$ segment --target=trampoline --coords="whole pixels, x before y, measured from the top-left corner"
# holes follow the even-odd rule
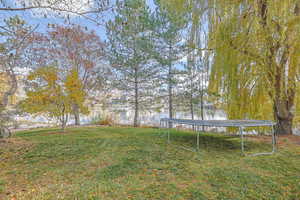
[[[247,155],[245,154],[244,133],[244,128],[251,127],[271,127],[272,133],[271,131],[272,137],[272,151],[270,152],[265,152],[253,154],[251,154],[252,156],[261,155],[270,155],[276,152],[276,137],[274,129],[274,127],[276,124],[275,122],[267,120],[199,120],[177,119],[163,118],[161,119],[160,120],[160,128],[163,128],[168,129],[167,133],[168,143],[170,143],[170,133],[169,128],[171,124],[190,125],[196,130],[197,134],[197,149],[199,149],[199,145],[200,143],[199,139],[200,131],[200,127],[234,127],[239,129],[239,133],[241,138],[241,151],[243,155]]]

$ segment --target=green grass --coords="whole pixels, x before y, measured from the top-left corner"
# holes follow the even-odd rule
[[[0,143],[0,199],[35,199],[39,200],[48,199],[92,199],[109,199],[113,200],[126,199],[169,199],[173,200],[180,199],[200,200],[213,199],[277,199],[300,199],[300,146],[290,144],[272,156],[244,157],[240,155],[240,138],[214,134],[202,134],[200,138],[201,143],[199,152],[192,152],[181,149],[178,145],[190,147],[195,147],[195,134],[190,132],[176,131],[171,132],[172,145],[167,145],[165,137],[161,137],[158,129],[142,128],[91,128],[68,129],[65,134],[55,129],[42,129],[17,133],[8,143]],[[271,149],[270,144],[247,141],[246,146],[246,151],[251,152],[266,151]]]

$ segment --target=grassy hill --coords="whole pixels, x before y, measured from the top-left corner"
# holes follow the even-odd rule
[[[168,145],[165,137],[159,133],[159,129],[143,128],[110,128],[106,127],[90,128],[70,128],[64,133],[55,129],[45,129],[20,132],[10,139],[0,141],[0,199],[39,199],[109,199],[113,200],[124,199],[189,199],[193,200],[212,199],[300,199],[300,145],[287,138],[281,140],[279,152],[271,156],[245,157],[241,156],[239,138],[215,134],[201,134],[200,141],[200,149],[197,153],[184,150],[178,146],[181,145],[195,147],[195,133],[184,131],[172,131],[172,144]],[[263,140],[248,139],[245,151],[252,152],[271,150],[271,145]]]

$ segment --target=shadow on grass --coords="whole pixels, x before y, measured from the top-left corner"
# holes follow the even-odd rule
[[[199,138],[199,142],[200,148],[204,148],[209,151],[236,151],[241,150],[241,139],[239,135],[233,136],[223,135],[219,133],[200,133]],[[192,148],[196,147],[197,139],[197,133],[189,132],[176,131],[172,130],[170,133],[170,137],[171,143],[175,143],[177,145],[181,145],[187,147],[192,147]],[[263,142],[248,141],[247,136],[244,136],[244,143],[245,151],[262,151],[270,150],[271,148],[271,144]]]

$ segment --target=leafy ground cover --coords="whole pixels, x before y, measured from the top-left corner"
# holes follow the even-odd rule
[[[295,142],[297,136],[280,139],[279,152],[271,156],[245,157],[240,154],[240,138],[216,134],[202,133],[200,139],[200,150],[196,152],[190,152],[178,147],[178,145],[195,147],[195,134],[191,132],[173,130],[171,134],[172,144],[167,144],[166,139],[158,129],[143,128],[83,127],[81,128],[71,128],[64,132],[54,129],[45,129],[17,132],[13,138],[0,141],[0,199],[65,199],[106,199],[110,200],[123,199],[189,199],[193,200],[218,199],[300,199],[300,143]],[[270,138],[264,137],[258,138],[254,137],[248,138],[246,145],[246,151],[251,152],[266,151],[271,149]]]

